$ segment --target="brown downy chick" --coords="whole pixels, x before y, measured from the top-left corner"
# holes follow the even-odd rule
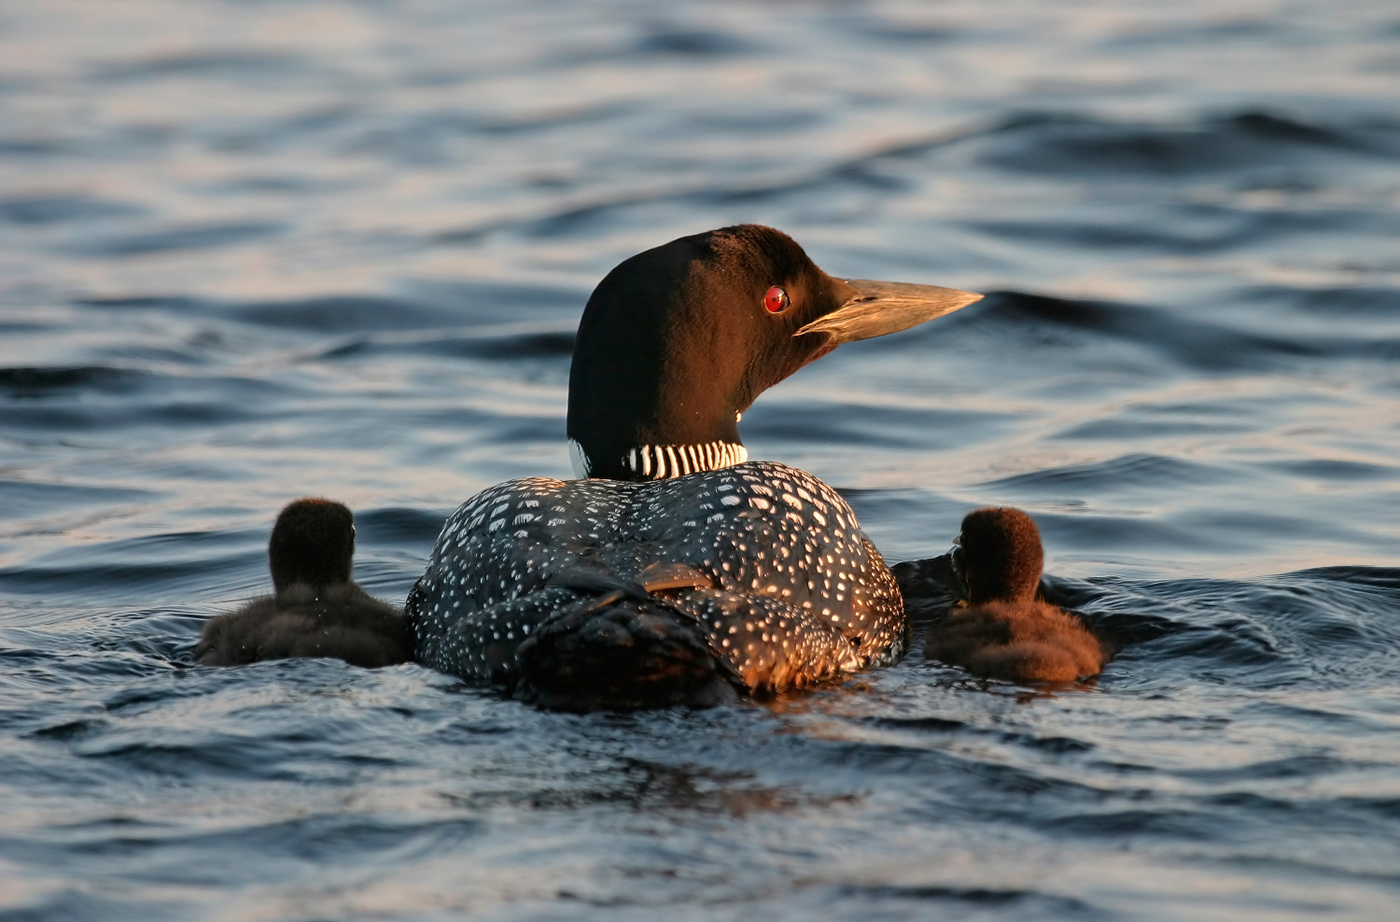
[[[963,519],[960,546],[954,553],[954,565],[965,585],[968,608],[954,610],[929,638],[925,656],[964,668],[976,676],[1014,681],[1070,682],[1099,674],[1108,655],[1098,640],[1076,617],[1036,597],[1043,565],[1043,549],[1037,526],[1028,515],[1014,508],[981,508]]]
[[[255,599],[235,612],[213,618],[206,623],[194,652],[197,663],[214,666],[242,665],[262,660],[301,657],[331,657],[364,667],[387,666],[412,660],[414,636],[402,613],[365,593],[351,578],[355,533],[352,514],[345,505],[327,500],[306,498],[294,501],[280,512],[269,543],[269,560],[275,595]]]

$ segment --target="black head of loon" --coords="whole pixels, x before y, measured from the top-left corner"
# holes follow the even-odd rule
[[[319,589],[350,582],[355,541],[355,532],[352,513],[341,503],[319,498],[303,498],[288,504],[277,517],[269,543],[269,563],[275,591],[280,594],[293,584],[305,584]]]
[[[609,273],[595,289],[581,318],[571,369],[567,428],[578,476],[641,481],[727,467],[748,458],[737,431],[738,417],[760,393],[843,343],[903,330],[980,300],[981,295],[933,286],[832,278],[815,265],[796,242],[778,230],[758,225],[741,225],[681,238],[629,258]]]

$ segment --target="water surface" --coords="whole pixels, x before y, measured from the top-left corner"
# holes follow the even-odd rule
[[[1400,894],[1400,100],[1400,14],[1384,2],[1138,3],[540,2],[54,1],[0,11],[0,919],[20,920],[693,919],[1374,919],[1392,916]],[[1042,523],[1055,591],[1130,644],[1092,689],[1048,695],[980,682],[919,657],[822,692],[758,706],[621,715],[545,714],[414,666],[368,672],[321,660],[212,671],[188,665],[201,622],[265,587],[265,540],[277,508],[299,494],[332,495],[358,511],[360,581],[397,602],[418,576],[444,515],[478,489],[514,476],[567,474],[564,415],[571,333],[592,285],[623,257],[678,236],[744,220],[785,228],[832,274],[938,283],[990,293],[977,307],[903,335],[847,346],[765,395],[743,420],[749,451],[809,469],[844,492],[890,561],[938,555],[971,507],[1015,503]]]

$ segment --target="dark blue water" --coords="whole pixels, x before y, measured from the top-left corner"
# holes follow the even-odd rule
[[[1385,1],[639,3],[55,0],[0,9],[0,918],[12,920],[645,919],[1385,919],[1400,903],[1400,15]],[[845,493],[890,561],[938,555],[975,505],[1019,504],[1042,523],[1054,591],[1128,645],[1093,688],[1050,695],[980,682],[922,659],[771,705],[620,715],[546,714],[413,666],[369,672],[322,660],[213,671],[188,665],[201,621],[264,589],[266,536],[278,507],[299,494],[328,494],[358,511],[357,575],[372,592],[402,601],[447,512],[480,488],[517,475],[568,473],[563,414],[572,329],[592,284],[624,256],[674,237],[743,220],[785,228],[832,274],[939,283],[992,293],[981,305],[904,335],[844,347],[763,397],[743,421],[751,454],[807,468]]]

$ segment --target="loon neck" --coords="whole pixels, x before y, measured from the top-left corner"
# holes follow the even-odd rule
[[[578,441],[570,439],[570,447],[574,473],[579,478],[600,477],[632,481],[647,481],[660,480],[728,467],[748,460],[748,451],[741,443],[718,440],[702,443],[633,446],[615,459],[592,458]]]

